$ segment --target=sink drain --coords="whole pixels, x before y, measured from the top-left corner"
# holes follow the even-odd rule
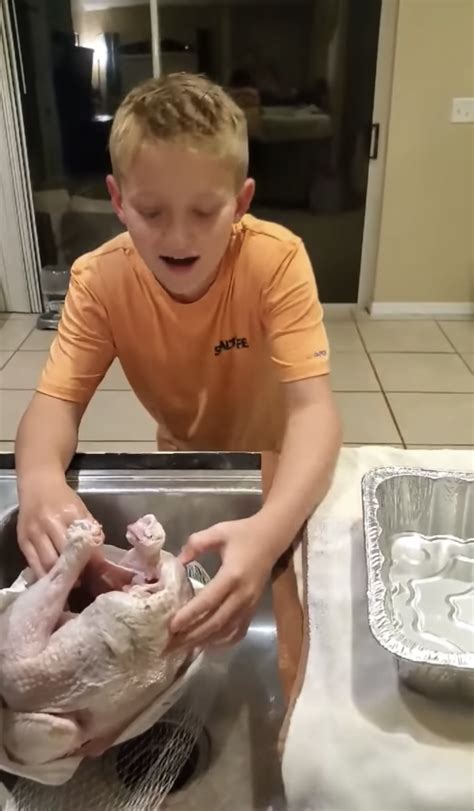
[[[206,769],[210,761],[210,755],[211,745],[209,733],[205,728],[194,745],[187,760],[183,765],[176,779],[173,783],[170,789],[170,793],[177,792],[184,788],[194,779],[201,775]]]
[[[197,740],[191,732],[171,721],[164,720],[144,734],[121,745],[117,750],[115,765],[115,771],[121,783],[130,793],[135,794],[148,783],[151,777],[158,771],[163,775],[167,773],[167,793],[178,792],[205,770],[210,760],[210,736],[206,729],[202,730]],[[179,746],[176,745],[179,737]]]

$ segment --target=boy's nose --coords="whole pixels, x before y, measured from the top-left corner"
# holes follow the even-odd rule
[[[190,240],[189,234],[185,224],[178,221],[173,221],[168,224],[164,234],[163,247],[167,249],[162,251],[168,255],[179,257],[180,256],[185,256],[189,254]]]

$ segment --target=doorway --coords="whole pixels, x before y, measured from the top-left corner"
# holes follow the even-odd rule
[[[14,0],[18,27],[17,55],[23,77],[22,104],[41,268],[69,268],[75,259],[123,230],[111,209],[104,178],[110,168],[107,145],[113,115],[120,100],[132,86],[158,72],[188,71],[203,72],[224,85],[245,108],[249,119],[251,171],[258,184],[252,214],[284,224],[303,238],[315,269],[322,302],[356,303],[362,253],[381,0],[209,0],[150,0]],[[256,109],[246,109],[245,98],[257,99]]]
[[[363,236],[381,5],[381,0],[263,0],[196,3],[163,0],[158,4],[162,72],[180,68],[202,72],[224,85],[244,109],[249,123],[251,172],[256,181],[256,195],[252,210],[253,215],[278,222],[302,236],[316,272],[322,302],[357,302]]]

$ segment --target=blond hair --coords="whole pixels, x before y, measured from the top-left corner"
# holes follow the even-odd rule
[[[240,185],[246,177],[248,166],[247,122],[244,112],[220,86],[200,75],[185,73],[167,74],[161,78],[147,80],[128,93],[116,112],[110,135],[109,146],[114,175],[120,179],[129,168],[141,144],[157,139],[167,141],[177,141],[193,147],[213,152],[235,164],[236,180]]]

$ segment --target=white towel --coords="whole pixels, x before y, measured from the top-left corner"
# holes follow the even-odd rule
[[[367,616],[365,554],[362,525],[361,478],[370,469],[380,466],[412,466],[430,469],[474,470],[474,453],[468,450],[448,451],[406,451],[389,448],[343,449],[331,492],[308,525],[308,591],[309,651],[303,685],[290,721],[283,756],[283,777],[290,811],[466,811],[474,806],[474,715],[469,709],[436,702],[411,692],[399,684],[394,659],[372,638]]]

